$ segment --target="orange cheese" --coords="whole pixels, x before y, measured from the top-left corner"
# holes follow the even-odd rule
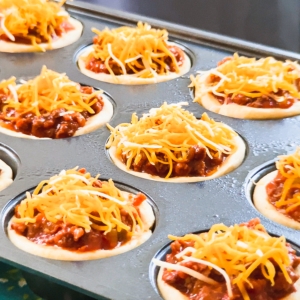
[[[7,86],[5,89],[7,94],[10,89],[9,98],[4,102],[3,113],[10,109],[14,109],[17,113],[11,117],[9,114],[5,115],[5,120],[11,120],[18,117],[23,114],[31,112],[37,116],[39,116],[46,112],[51,112],[56,109],[64,108],[68,111],[77,112],[87,111],[94,115],[94,111],[91,106],[98,100],[97,98],[103,91],[95,91],[91,94],[85,94],[80,91],[80,85],[72,81],[63,73],[61,74],[48,69],[43,65],[40,75],[31,80],[24,82],[18,86],[16,85],[15,78],[11,78],[8,80],[0,83],[0,91],[2,86]]]
[[[16,78],[14,77],[12,77],[6,80],[2,80],[0,83],[0,93],[8,96],[13,93],[11,91],[16,85]]]

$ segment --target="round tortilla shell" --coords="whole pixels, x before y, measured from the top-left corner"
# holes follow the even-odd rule
[[[282,213],[273,206],[268,200],[268,196],[266,192],[266,188],[267,184],[271,182],[277,175],[277,169],[261,178],[256,185],[253,195],[253,200],[254,204],[258,211],[268,218],[275,222],[294,229],[300,230],[300,223]]]
[[[74,29],[69,31],[65,33],[60,37],[54,40],[51,44],[45,43],[37,44],[45,50],[51,50],[55,49],[62,48],[71,44],[78,40],[81,36],[83,28],[83,26],[81,22],[71,17],[67,20],[72,26],[73,24]],[[9,41],[0,40],[0,52],[14,53],[31,52],[40,52],[33,45],[17,43]]]
[[[200,79],[200,83],[195,86],[195,95],[194,102],[198,102],[202,106],[210,111],[229,117],[237,118],[242,119],[276,119],[294,116],[300,114],[300,101],[298,101],[290,107],[285,109],[275,108],[256,108],[240,105],[234,103],[228,104],[220,104],[219,102],[211,92],[209,92],[209,87],[207,84],[207,80],[209,75],[202,75]]]
[[[151,180],[164,182],[179,183],[183,183],[204,181],[216,178],[226,174],[232,171],[238,167],[243,161],[245,156],[246,147],[244,142],[242,138],[237,135],[235,139],[237,146],[237,150],[233,154],[229,155],[223,163],[216,172],[209,176],[203,177],[205,176],[195,176],[187,177],[189,176],[181,177],[164,178],[152,175],[147,173],[137,172],[127,168],[120,158],[116,154],[116,147],[112,146],[108,151],[111,158],[117,167],[126,172],[132,175],[146,179]]]
[[[13,181],[13,173],[11,167],[6,164],[5,162],[0,159],[0,191],[1,191],[11,184]]]
[[[162,75],[158,75],[152,78],[137,78],[134,74],[128,75],[118,75],[114,77],[109,74],[101,73],[96,73],[89,70],[85,68],[85,63],[83,58],[87,56],[89,53],[93,52],[93,45],[90,45],[82,50],[78,55],[78,66],[81,72],[87,76],[94,79],[105,82],[117,84],[131,85],[146,84],[150,84],[167,81],[181,76],[189,71],[191,67],[191,61],[188,55],[184,51],[184,57],[185,57],[183,65],[179,67],[180,71],[179,73],[173,72],[168,73],[170,74]],[[175,45],[184,50],[179,44],[168,42],[168,45]]]
[[[151,228],[153,224],[155,219],[153,211],[151,205],[145,201],[139,206],[142,221],[145,225],[144,231],[138,233],[132,237],[130,241],[119,247],[111,250],[99,250],[87,252],[79,252],[71,251],[61,248],[57,246],[53,246],[43,245],[37,244],[29,240],[25,237],[16,233],[11,227],[12,222],[14,217],[9,221],[7,230],[10,241],[17,247],[22,250],[31,254],[50,259],[69,261],[76,261],[91,260],[105,258],[113,256],[124,253],[133,249],[137,247],[149,239],[152,234]]]
[[[80,127],[75,133],[74,136],[77,136],[89,133],[101,127],[107,123],[112,118],[113,114],[113,106],[110,100],[109,101],[109,97],[104,94],[100,95],[102,96],[104,104],[103,109],[97,114],[89,118],[88,119],[84,127]],[[15,137],[31,139],[51,139],[49,138],[41,138],[31,135],[24,134],[21,132],[14,131],[1,126],[1,121],[0,123],[0,133],[1,133]]]
[[[191,300],[187,296],[183,294],[179,291],[173,287],[169,285],[164,281],[162,279],[164,268],[160,268],[157,279],[157,285],[160,293],[164,300],[175,300],[173,299],[180,300]],[[300,277],[294,284],[296,291],[289,295],[277,300],[299,300],[300,298]],[[300,265],[295,269],[297,274],[300,275]]]

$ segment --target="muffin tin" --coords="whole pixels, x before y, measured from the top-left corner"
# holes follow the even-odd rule
[[[285,235],[292,243],[300,245],[300,233],[268,220],[255,209],[252,203],[253,179],[257,181],[263,174],[264,166],[274,169],[274,159],[278,155],[293,151],[300,142],[300,116],[278,120],[245,120],[235,119],[208,112],[209,116],[232,127],[244,138],[247,144],[247,152],[243,164],[232,172],[220,178],[204,182],[179,184],[150,181],[127,174],[118,169],[110,160],[105,149],[105,144],[109,135],[109,129],[103,127],[91,133],[77,137],[57,140],[33,140],[17,138],[0,134],[0,157],[13,168],[15,178],[13,183],[0,193],[1,222],[2,226],[0,233],[0,259],[16,266],[33,275],[37,275],[98,299],[132,300],[137,299],[160,299],[159,295],[151,284],[155,282],[150,259],[168,243],[167,234],[181,235],[209,228],[213,224],[222,222],[228,225],[247,221],[258,216],[268,231],[276,235]],[[76,42],[68,47],[42,53],[30,53],[16,54],[0,53],[0,80],[14,76],[25,79],[38,75],[43,64],[49,68],[58,72],[65,72],[71,80],[102,89],[110,95],[114,102],[114,115],[110,122],[113,127],[122,122],[129,122],[134,111],[140,116],[151,108],[160,106],[163,102],[174,103],[185,101],[189,102],[187,109],[199,117],[206,111],[198,104],[193,102],[188,86],[190,82],[189,76],[199,70],[207,70],[216,66],[217,62],[235,52],[259,57],[269,55],[283,59],[290,58],[295,59],[300,58],[298,54],[208,33],[202,31],[84,3],[76,2],[67,4],[68,12],[84,24],[83,36]],[[12,206],[18,199],[19,195],[35,186],[41,181],[61,171],[76,166],[84,167],[93,175],[100,173],[102,178],[111,178],[119,183],[126,190],[140,190],[148,195],[153,200],[156,217],[156,224],[152,237],[139,247],[126,253],[105,259],[79,262],[67,262],[44,259],[19,250],[8,239],[6,233],[7,223],[12,214]],[[169,31],[170,39],[180,43],[187,48],[192,61],[192,67],[189,73],[179,78],[158,84],[126,86],[100,82],[81,74],[76,65],[76,56],[79,50],[90,43],[94,35],[89,28],[117,27],[124,25],[135,25],[138,20],[146,21],[155,27],[165,28]]]

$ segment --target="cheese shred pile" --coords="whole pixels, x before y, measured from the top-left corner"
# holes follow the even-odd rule
[[[242,225],[236,225],[228,227],[223,224],[216,224],[207,232],[199,235],[193,234],[188,234],[183,237],[168,236],[172,240],[194,241],[194,247],[188,247],[176,255],[180,262],[175,264],[154,260],[155,264],[167,269],[181,271],[213,285],[218,284],[214,280],[200,273],[181,265],[182,262],[194,262],[206,265],[211,269],[215,269],[224,277],[228,292],[228,296],[231,298],[233,294],[232,289],[232,284],[236,285],[239,289],[244,300],[249,300],[251,299],[246,289],[253,288],[250,277],[255,270],[260,269],[262,275],[273,287],[276,274],[276,268],[279,268],[282,272],[286,281],[292,284],[292,281],[288,274],[287,269],[290,265],[290,261],[286,245],[286,241],[284,237],[273,237],[267,234],[263,226],[259,223],[252,229]]]
[[[280,91],[287,91],[293,98],[300,99],[300,93],[297,87],[296,81],[300,78],[300,67],[296,62],[288,61],[282,62],[270,57],[258,59],[240,56],[236,52],[233,57],[225,58],[217,68],[207,71],[200,71],[198,77],[191,76],[192,82],[190,86],[200,88],[205,93],[209,92],[216,96],[225,97],[231,94],[233,98],[239,94],[254,98],[260,97],[264,95],[269,96],[278,102],[284,101],[286,97],[275,94]],[[207,78],[205,82],[201,79],[204,74]]]
[[[46,0],[0,0],[0,36],[3,35],[7,37],[12,43],[19,40],[25,40],[35,47],[39,51],[45,51],[45,49],[38,45],[44,42],[51,44],[52,39],[57,36],[57,32],[62,30],[61,25],[68,20],[69,16],[68,13],[61,9],[66,0],[62,0],[57,2]]]
[[[96,112],[92,109],[92,105],[98,101],[97,97],[101,97],[102,91],[97,90],[90,94],[86,94],[80,91],[80,85],[72,81],[63,73],[61,74],[48,69],[43,65],[40,75],[31,80],[24,82],[20,85],[16,85],[16,79],[13,77],[5,81],[0,82],[0,91],[6,95],[8,95],[8,99],[4,101],[4,105],[2,110],[5,114],[5,120],[11,120],[16,119],[21,115],[28,113],[32,113],[37,116],[40,116],[45,113],[50,112],[56,109],[64,109],[69,112],[81,112],[86,111],[93,115]],[[12,115],[9,112],[12,108],[16,113]]]
[[[124,123],[119,125],[114,128],[109,125],[107,125],[112,133],[106,146],[107,148],[116,147],[116,155],[121,158],[125,154],[127,159],[126,165],[128,170],[133,163],[137,165],[142,156],[142,152],[145,154],[149,162],[154,165],[158,162],[169,165],[169,171],[166,177],[167,178],[172,174],[173,166],[173,162],[186,162],[189,148],[195,145],[205,147],[207,155],[211,158],[223,154],[232,154],[238,149],[234,138],[238,135],[234,131],[224,124],[210,119],[205,112],[199,120],[191,113],[181,108],[182,105],[188,105],[184,101],[183,103],[171,104],[164,103],[160,108],[154,108],[149,111],[149,114],[145,114],[139,120],[136,114],[132,115],[131,123]],[[163,153],[164,160],[160,157]]]
[[[285,177],[286,179],[283,185],[282,193],[280,199],[275,203],[276,207],[285,207],[287,213],[295,210],[299,209],[300,205],[300,147],[298,147],[295,153],[291,154],[292,155],[279,156],[279,161],[276,162],[276,166],[281,175]],[[291,198],[289,197],[289,193],[292,189],[296,191]]]
[[[165,30],[154,29],[147,23],[138,22],[137,27],[129,27],[125,26],[113,29],[106,28],[101,31],[92,27],[92,31],[97,34],[94,40],[93,51],[85,59],[87,63],[93,58],[103,61],[107,69],[114,78],[115,74],[109,63],[112,60],[122,71],[122,75],[126,75],[129,70],[137,77],[142,78],[150,78],[158,76],[156,75],[168,74],[170,68],[165,60],[168,58],[175,69],[176,74],[180,72],[179,67],[175,57],[168,47],[167,43],[168,39],[168,32]]]
[[[13,220],[17,223],[35,223],[36,219],[35,215],[36,210],[43,213],[48,221],[55,223],[61,221],[75,225],[83,228],[88,232],[92,228],[107,233],[114,229],[118,231],[124,230],[135,235],[139,230],[143,230],[143,223],[136,209],[132,203],[134,197],[124,195],[114,184],[112,180],[106,181],[102,181],[102,186],[97,185],[93,185],[98,179],[99,175],[94,178],[88,173],[82,173],[75,168],[69,170],[63,171],[47,180],[42,181],[35,189],[33,193],[26,192],[26,199],[22,200],[17,209],[19,217]],[[132,220],[132,228],[122,222],[121,210],[125,210]]]

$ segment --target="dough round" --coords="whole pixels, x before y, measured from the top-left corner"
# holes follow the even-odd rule
[[[278,223],[291,228],[295,229],[300,230],[300,223],[289,217],[283,214],[274,207],[268,200],[268,196],[266,192],[266,187],[277,175],[278,170],[276,170],[266,175],[258,181],[254,190],[253,196],[253,200],[254,204],[258,211],[268,218]]]
[[[180,71],[179,73],[171,72],[166,75],[158,75],[152,78],[137,78],[134,74],[130,75],[120,75],[116,76],[117,79],[109,74],[101,73],[96,73],[89,70],[85,68],[85,63],[83,58],[87,56],[89,53],[93,52],[93,45],[90,45],[79,52],[78,57],[78,66],[81,72],[87,76],[94,79],[105,82],[119,84],[131,85],[146,84],[150,84],[167,81],[181,76],[189,71],[191,67],[191,61],[188,55],[184,52],[185,59],[183,65],[179,67]],[[174,45],[180,48],[184,51],[184,49],[179,44],[168,42],[167,45]]]
[[[175,300],[173,299],[180,300],[189,300],[189,298],[173,287],[169,285],[164,281],[163,282],[162,277],[164,270],[164,268],[160,268],[157,279],[157,284],[160,292],[164,300]],[[300,277],[294,284],[296,291],[289,295],[277,300],[299,300],[300,298]],[[300,275],[300,264],[296,269],[296,273]]]
[[[69,261],[78,261],[99,259],[108,257],[124,253],[133,249],[137,247],[149,239],[152,234],[151,228],[153,224],[155,219],[153,211],[151,206],[145,200],[139,207],[140,209],[141,217],[145,225],[145,230],[133,236],[130,241],[119,247],[111,250],[99,250],[87,252],[78,252],[66,250],[56,246],[40,245],[33,242],[29,240],[25,237],[16,233],[11,227],[12,222],[14,217],[9,221],[8,226],[8,236],[12,243],[17,247],[22,250],[31,254],[50,259]]]
[[[235,139],[237,146],[237,150],[232,154],[228,156],[221,166],[215,173],[210,176],[202,177],[204,176],[178,177],[173,177],[168,179],[141,172],[137,172],[127,168],[120,158],[116,156],[116,147],[112,146],[108,151],[111,158],[117,167],[126,172],[132,175],[146,179],[150,180],[166,182],[179,183],[183,183],[204,181],[216,178],[226,174],[235,169],[243,162],[245,155],[246,147],[244,142],[242,138],[237,135]]]
[[[83,26],[81,22],[75,19],[70,17],[68,20],[69,23],[73,25],[74,29],[69,31],[65,33],[60,37],[53,41],[51,44],[45,43],[38,44],[38,45],[46,50],[51,50],[55,49],[62,48],[71,44],[78,40],[81,36],[83,28]],[[38,52],[38,51],[35,47],[31,45],[18,43],[7,41],[0,40],[0,52],[16,53],[25,52]]]
[[[1,191],[11,184],[13,181],[13,173],[11,167],[6,164],[5,162],[0,159],[0,191]]]
[[[112,118],[113,114],[113,106],[110,100],[109,101],[109,97],[104,94],[100,95],[102,96],[104,104],[103,109],[97,114],[89,118],[86,123],[84,127],[79,128],[73,136],[77,136],[89,133],[101,127],[107,123]],[[49,138],[41,138],[31,135],[24,134],[20,132],[14,131],[1,126],[1,122],[0,124],[0,133],[1,133],[15,137],[31,139],[51,139]]]
[[[285,109],[275,108],[256,108],[240,105],[233,103],[227,105],[225,104],[220,104],[219,102],[209,90],[208,79],[209,75],[205,74],[200,77],[198,84],[195,87],[195,95],[194,102],[198,102],[202,106],[210,111],[229,117],[244,119],[275,119],[289,117],[294,116],[300,114],[300,101],[298,101],[290,107]]]

